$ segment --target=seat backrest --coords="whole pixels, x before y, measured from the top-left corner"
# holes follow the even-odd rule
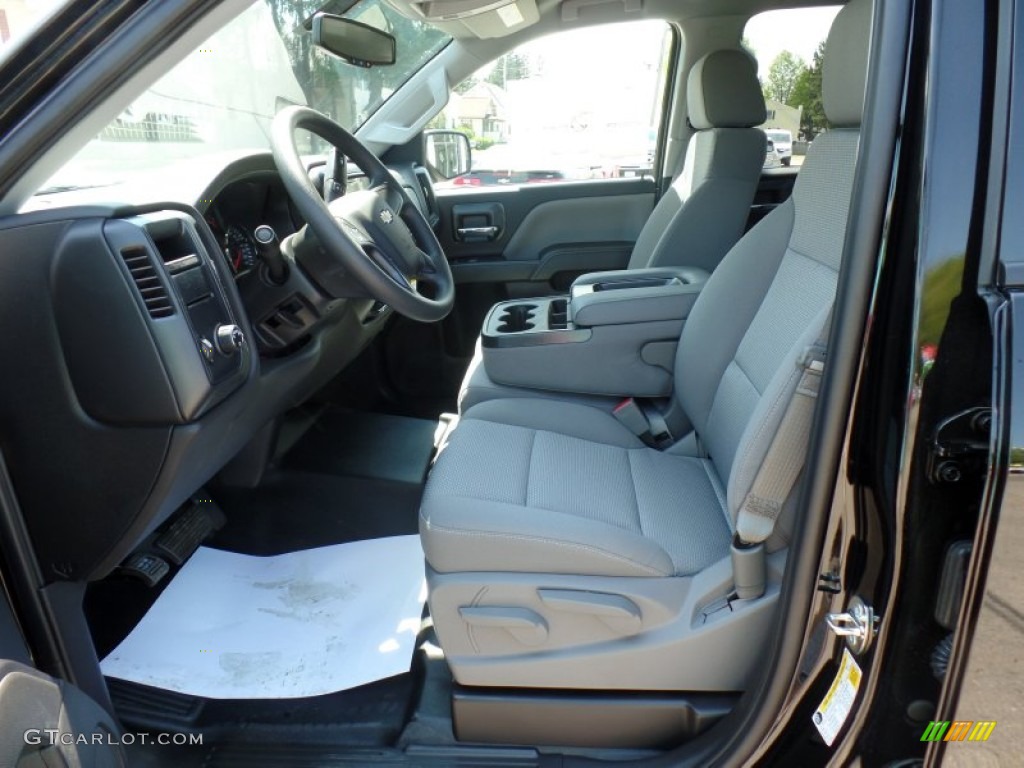
[[[777,429],[801,371],[797,363],[823,327],[835,295],[857,159],[867,68],[872,6],[870,0],[853,0],[838,14],[828,37],[823,65],[823,103],[831,128],[811,144],[790,199],[759,223],[732,248],[707,283],[686,322],[676,358],[675,377],[677,396],[726,486],[729,510],[733,524]]]
[[[723,49],[705,55],[692,66],[687,83],[688,118],[696,132],[689,141],[682,173],[659,201],[638,237],[629,262],[629,268],[673,266],[692,266],[712,271],[742,234],[765,160],[766,136],[757,126],[766,119],[765,105],[757,75],[757,64],[747,52],[735,49]]]

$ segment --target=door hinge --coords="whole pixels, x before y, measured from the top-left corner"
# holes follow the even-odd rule
[[[877,634],[880,617],[876,616],[871,606],[866,603],[860,598],[855,596],[851,600],[848,610],[842,613],[828,613],[825,618],[826,624],[833,633],[841,637],[845,637],[847,645],[852,653],[856,655],[862,654],[868,650]]]
[[[989,436],[992,419],[991,407],[980,406],[967,409],[945,419],[935,428],[929,447],[927,475],[933,484],[947,484],[958,483],[967,475],[974,475],[984,471],[989,450]]]

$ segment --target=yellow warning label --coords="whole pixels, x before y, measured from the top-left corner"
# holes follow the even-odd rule
[[[827,745],[831,746],[845,722],[853,706],[862,677],[862,672],[848,649],[844,649],[840,667],[832,684],[812,718],[813,722]]]

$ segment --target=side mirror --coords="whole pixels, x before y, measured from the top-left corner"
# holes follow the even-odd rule
[[[366,68],[376,65],[394,65],[396,58],[396,41],[393,36],[376,28],[344,17],[318,12],[312,19],[312,40],[315,45],[341,58],[350,64]]]
[[[428,130],[423,133],[423,155],[429,171],[435,181],[449,180],[469,172],[471,168],[471,146],[468,137],[463,132],[448,130]]]

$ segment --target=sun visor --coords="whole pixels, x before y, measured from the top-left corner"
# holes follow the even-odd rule
[[[483,39],[502,37],[538,22],[539,16],[536,0],[412,0],[412,2],[393,3],[411,11],[406,14],[429,22],[443,31],[456,37],[472,36]]]

